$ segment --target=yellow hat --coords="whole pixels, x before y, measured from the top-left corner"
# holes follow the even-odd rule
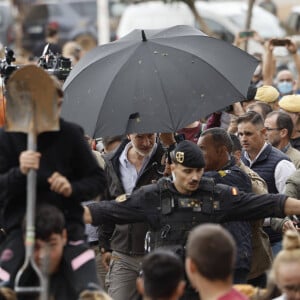
[[[300,95],[285,95],[287,96],[283,96],[279,102],[279,106],[286,111],[291,112],[300,112]]]
[[[264,85],[258,88],[255,96],[255,100],[256,100],[269,103],[276,102],[274,101],[278,100],[280,94],[279,93],[277,89],[272,86],[268,85]]]

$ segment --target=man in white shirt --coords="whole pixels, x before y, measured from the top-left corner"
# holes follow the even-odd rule
[[[286,155],[265,141],[266,134],[266,130],[263,119],[260,114],[253,111],[249,111],[237,119],[238,127],[238,133],[243,149],[242,160],[244,164],[252,169],[261,177],[265,180],[268,186],[268,193],[285,193],[285,184],[287,179],[296,169],[294,165]],[[281,247],[282,233],[277,233],[271,230],[271,229],[268,223],[264,228],[269,236],[274,256],[280,251]]]

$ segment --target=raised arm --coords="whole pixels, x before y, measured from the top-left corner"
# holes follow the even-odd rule
[[[300,56],[297,52],[297,45],[291,40],[287,47],[288,50],[293,58],[297,72],[296,83],[296,90],[299,90],[300,88]]]
[[[268,41],[266,41],[265,46],[265,51],[263,59],[263,66],[262,70],[263,74],[263,79],[264,85],[273,85],[273,79],[275,75],[275,66],[276,62],[275,58],[273,54],[274,46],[272,42],[272,39]]]

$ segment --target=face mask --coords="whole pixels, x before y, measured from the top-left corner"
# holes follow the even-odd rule
[[[291,82],[285,81],[281,81],[283,82],[279,82],[277,85],[278,91],[279,89],[280,94],[287,94],[292,93],[293,89],[293,83]]]

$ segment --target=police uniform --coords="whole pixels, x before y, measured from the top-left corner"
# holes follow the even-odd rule
[[[237,188],[221,184],[215,184],[213,179],[203,177],[201,181],[198,189],[189,195],[179,193],[171,180],[164,178],[160,179],[158,183],[144,186],[134,192],[130,195],[124,195],[119,197],[113,201],[103,201],[96,203],[88,204],[91,213],[93,225],[99,225],[105,223],[126,224],[140,222],[147,222],[149,225],[149,230],[145,239],[145,250],[151,251],[159,247],[166,247],[171,248],[180,255],[184,255],[184,248],[189,231],[195,226],[201,223],[217,223],[235,220],[248,220],[259,219],[270,216],[284,217],[284,204],[287,196],[283,195],[257,195],[240,192]],[[191,142],[187,141],[183,141],[178,144],[172,155],[172,160],[186,167],[197,168],[204,168],[204,161],[202,153],[198,146]],[[186,297],[186,299],[197,299],[196,294],[195,297]]]

